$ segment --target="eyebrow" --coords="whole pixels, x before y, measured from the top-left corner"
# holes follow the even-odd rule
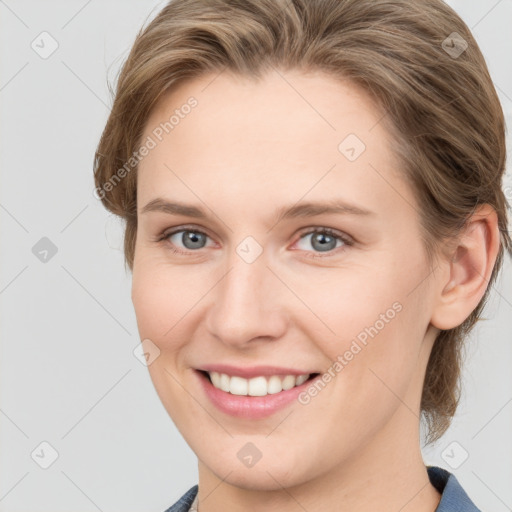
[[[340,199],[332,199],[332,200],[320,202],[304,202],[279,208],[276,212],[276,224],[286,219],[311,217],[326,214],[338,214],[364,216],[372,216],[376,213],[366,209],[346,202]],[[194,205],[177,202],[173,202],[160,198],[155,198],[145,205],[140,212],[142,214],[149,212],[161,212],[173,215],[181,215],[205,220],[208,216],[203,209]]]
[[[308,202],[298,203],[288,207],[283,207],[277,211],[276,223],[286,219],[295,218],[311,217],[324,214],[338,214],[364,216],[369,216],[374,215],[374,212],[364,208],[346,202],[340,199],[333,199],[325,202]]]

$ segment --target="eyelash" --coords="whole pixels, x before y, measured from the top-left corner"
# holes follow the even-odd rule
[[[308,230],[300,232],[299,236],[299,240],[308,235],[314,233],[326,234],[340,240],[344,245],[327,252],[323,255],[322,253],[306,251],[305,256],[311,258],[323,258],[332,256],[338,254],[354,244],[354,240],[349,236],[330,228],[322,227],[316,227],[314,228],[305,228]],[[168,232],[164,232],[156,238],[155,242],[163,242],[169,239],[174,234],[184,231],[188,231],[201,234],[209,238],[209,235],[203,231],[192,226],[181,226],[180,228]],[[184,251],[175,247],[171,247],[173,254],[187,255],[198,251]]]

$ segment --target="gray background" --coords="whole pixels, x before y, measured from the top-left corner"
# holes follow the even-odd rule
[[[0,0],[0,106],[1,153],[0,219],[2,238],[0,269],[1,344],[0,373],[0,511],[12,512],[163,511],[197,481],[196,459],[175,428],[155,393],[146,368],[132,354],[139,341],[130,295],[130,275],[124,272],[120,223],[93,197],[92,160],[111,103],[106,80],[113,80],[140,26],[166,4],[162,1],[91,0],[33,1]],[[450,431],[434,446],[424,451],[426,463],[441,465],[455,473],[479,507],[497,512],[512,510],[512,385],[509,373],[512,366],[512,266],[508,259],[485,312],[488,320],[480,323],[469,340],[462,403]],[[471,28],[484,53],[507,116],[508,127],[512,125],[512,0],[468,2],[451,0],[451,4]],[[45,31],[59,44],[55,52],[44,60],[30,45],[44,36],[46,51],[52,43]],[[43,262],[33,253],[47,248],[46,236],[58,251]],[[59,456],[47,470],[40,466],[51,462],[52,449],[40,443],[48,442]],[[507,195],[512,201],[512,182],[508,164]]]

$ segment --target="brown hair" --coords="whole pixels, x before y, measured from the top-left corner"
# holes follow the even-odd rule
[[[365,90],[386,113],[382,121],[394,135],[394,150],[403,164],[403,174],[411,185],[419,205],[424,245],[431,265],[445,241],[454,240],[478,205],[486,203],[496,209],[500,232],[500,249],[486,292],[477,307],[460,326],[440,332],[434,344],[426,372],[420,408],[428,428],[427,442],[433,442],[447,430],[460,399],[460,374],[462,342],[477,321],[501,266],[505,249],[512,255],[512,243],[507,227],[507,201],[502,189],[506,155],[504,115],[483,56],[468,27],[452,9],[440,0],[215,0],[173,0],[138,35],[119,76],[112,110],[95,154],[94,169],[96,193],[106,208],[126,221],[124,248],[125,262],[132,271],[137,228],[136,161],[134,157],[151,110],[161,96],[179,83],[205,73],[225,70],[255,79],[271,68],[322,71],[352,83]]]

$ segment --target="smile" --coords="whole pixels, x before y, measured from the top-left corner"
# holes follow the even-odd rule
[[[194,370],[205,396],[220,412],[232,416],[255,420],[267,417],[296,402],[299,394],[316,379],[321,377],[321,373],[300,373],[295,370],[295,375],[281,368],[272,368],[268,367],[263,371],[261,367],[249,370],[235,369],[231,367],[216,365],[216,369]],[[233,373],[245,373],[245,377]]]
[[[298,376],[292,375],[287,375],[283,377],[277,375],[273,375],[269,377],[263,376],[259,376],[249,379],[237,376],[230,376],[226,373],[222,373],[214,372],[207,372],[214,387],[223,391],[236,395],[263,396],[270,394],[274,394],[291,389],[296,386],[299,386],[309,379],[311,374],[303,374]]]

